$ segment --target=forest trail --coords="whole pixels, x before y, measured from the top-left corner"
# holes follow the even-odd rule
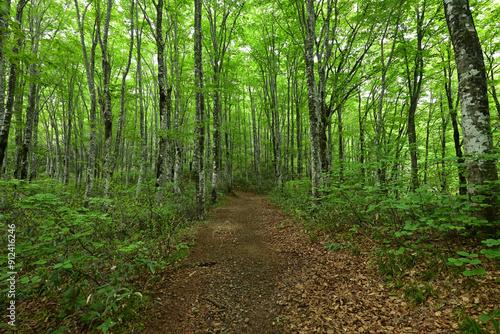
[[[228,203],[212,211],[213,218],[202,224],[198,231],[196,243],[188,257],[180,261],[177,270],[169,269],[162,275],[158,291],[154,291],[151,308],[148,315],[149,321],[145,324],[144,333],[257,333],[261,334],[286,333],[450,333],[458,327],[452,309],[437,310],[432,300],[417,309],[409,304],[400,296],[395,296],[391,289],[377,276],[369,251],[355,254],[346,247],[334,252],[326,249],[324,240],[308,240],[303,231],[285,214],[271,204],[265,196],[239,192],[236,197],[229,198]],[[357,239],[358,246],[363,241]]]
[[[155,320],[145,328],[148,333],[280,333],[284,331],[277,320],[280,315],[278,306],[279,296],[278,281],[287,269],[287,263],[282,255],[274,251],[269,244],[273,241],[265,231],[275,222],[283,220],[284,216],[270,205],[263,196],[246,193],[238,193],[237,197],[231,197],[226,205],[212,211],[213,218],[204,223],[199,230],[196,243],[189,256],[180,263],[180,268],[164,282],[162,290],[157,297],[158,306],[155,310]]]

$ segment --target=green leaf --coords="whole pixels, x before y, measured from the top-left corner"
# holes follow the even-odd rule
[[[462,256],[468,257],[469,255],[470,254],[464,251],[460,251],[456,253]]]
[[[488,322],[493,319],[491,315],[487,314],[483,314],[478,316],[478,319],[484,324]]]
[[[496,246],[500,245],[500,239],[486,239],[488,240],[484,240],[481,242],[485,244],[489,247]]]
[[[476,265],[481,263],[482,262],[478,259],[474,259],[469,262],[471,265]]]
[[[396,252],[395,250],[395,255],[399,255],[403,254],[405,249],[404,247],[400,247]]]
[[[482,275],[486,273],[486,271],[482,268],[476,268],[476,270],[475,268],[473,272],[474,274],[475,275]]]
[[[469,276],[473,276],[474,274],[472,271],[468,270],[461,273],[464,274],[462,275],[469,277]]]
[[[496,249],[483,249],[479,252],[482,254],[486,256],[486,257],[491,259],[500,258],[500,250]]]
[[[155,269],[153,264],[151,260],[150,262],[149,260],[148,265],[151,275],[154,275],[155,273]]]
[[[448,261],[450,261],[446,264],[450,265],[461,266],[463,265],[463,262],[456,260],[458,259],[452,258],[448,258]]]

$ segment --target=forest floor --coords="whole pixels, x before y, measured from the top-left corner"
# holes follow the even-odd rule
[[[372,254],[373,242],[368,238],[355,241],[361,250],[357,255],[346,247],[333,252],[325,248],[326,239],[310,240],[293,218],[273,206],[265,196],[239,192],[237,196],[228,198],[228,203],[210,212],[213,217],[199,227],[194,245],[189,256],[176,264],[177,269],[163,272],[157,291],[153,292],[152,306],[145,317],[149,319],[141,332],[148,333],[339,333],[454,333],[458,329],[460,318],[457,314],[467,314],[475,317],[483,312],[473,304],[494,308],[500,306],[500,288],[491,277],[480,284],[469,286],[463,278],[449,274],[445,279],[430,281],[431,290],[425,303],[417,306],[378,275],[376,257]],[[414,269],[407,273],[408,278],[419,274]]]

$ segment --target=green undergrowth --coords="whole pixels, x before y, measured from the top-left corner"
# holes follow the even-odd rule
[[[140,331],[140,315],[150,301],[148,291],[154,284],[160,270],[186,256],[193,241],[186,237],[194,215],[194,189],[185,189],[181,195],[173,195],[166,191],[163,202],[157,204],[154,185],[145,185],[141,197],[135,199],[135,187],[127,188],[115,183],[108,199],[90,198],[85,203],[80,191],[46,178],[38,182],[0,181],[0,229],[6,237],[8,228],[15,230],[15,264],[8,263],[7,248],[3,246],[0,267],[5,268],[13,264],[12,271],[17,272],[15,301],[17,306],[16,329],[20,332],[32,332],[26,317],[34,317],[38,332],[51,333],[63,333],[75,324],[91,332],[121,332]],[[9,304],[7,279],[9,275],[4,269],[0,278],[1,287],[0,307],[5,310]],[[0,332],[12,328],[2,323]],[[26,314],[24,310],[32,310],[33,314]]]
[[[319,236],[327,236],[326,249],[336,251],[343,248],[350,249],[353,256],[361,255],[362,251],[358,246],[364,240],[370,240],[368,249],[362,250],[370,253],[373,259],[369,266],[377,271],[386,284],[394,290],[394,294],[400,295],[416,306],[424,304],[430,299],[435,299],[439,303],[439,291],[434,291],[432,283],[448,275],[464,278],[466,283],[474,286],[476,277],[486,274],[489,268],[498,268],[500,261],[500,239],[498,223],[492,224],[478,218],[477,208],[465,198],[424,185],[412,192],[397,184],[385,189],[361,184],[337,184],[338,178],[322,189],[322,197],[315,202],[311,200],[311,182],[306,179],[287,182],[281,191],[276,190],[270,194],[275,203],[295,216],[308,235],[311,242],[325,240]],[[490,314],[490,323],[497,324],[498,315],[496,310],[484,310],[485,314]]]

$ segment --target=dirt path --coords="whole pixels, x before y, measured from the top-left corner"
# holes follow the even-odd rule
[[[469,301],[493,309],[499,300],[490,296],[500,296],[500,290],[493,277],[482,283],[482,288],[470,288],[464,281],[454,278],[443,278],[426,283],[435,294],[430,295],[424,304],[415,306],[405,297],[403,291],[392,286],[377,275],[377,261],[372,252],[373,242],[359,234],[352,241],[318,239],[311,242],[292,220],[268,202],[265,196],[239,192],[236,197],[230,198],[227,204],[211,212],[214,217],[199,228],[196,244],[188,257],[180,262],[177,270],[168,269],[161,279],[161,289],[155,293],[155,300],[149,315],[150,322],[145,325],[144,333],[235,333],[256,333],[261,334],[286,333],[454,333],[458,327],[456,314],[479,315],[478,308]],[[327,250],[324,244],[343,243],[336,251]],[[406,275],[411,282],[417,273],[413,270]]]
[[[279,321],[280,312],[278,305],[280,295],[278,288],[279,278],[288,267],[282,256],[269,248],[270,237],[264,233],[272,222],[283,220],[284,216],[270,206],[264,197],[246,193],[238,193],[237,197],[231,198],[226,205],[215,210],[213,219],[206,222],[199,231],[196,244],[188,258],[181,262],[181,267],[164,284],[164,289],[157,298],[156,320],[147,327],[148,333],[282,333],[283,329]]]

